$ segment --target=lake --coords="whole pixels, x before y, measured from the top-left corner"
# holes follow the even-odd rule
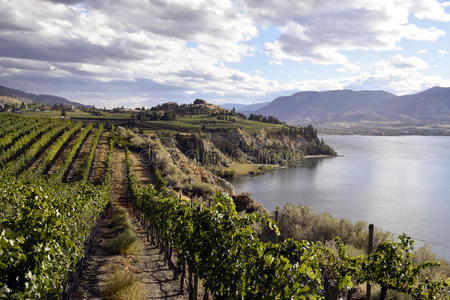
[[[241,177],[234,184],[236,192],[249,192],[259,202],[271,211],[288,203],[307,205],[317,212],[328,212],[339,218],[346,218],[353,221],[362,220],[382,229],[397,234],[406,233],[416,240],[416,246],[421,246],[425,242],[431,244],[435,253],[450,261],[450,137],[422,136],[323,136],[324,141],[332,146],[341,156],[330,158],[307,159],[302,167],[275,170],[264,175],[253,177]]]

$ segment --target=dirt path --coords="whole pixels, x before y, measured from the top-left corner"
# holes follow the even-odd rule
[[[89,179],[91,183],[97,184],[101,184],[103,181],[106,164],[107,157],[109,144],[110,134],[109,132],[104,131],[101,136],[97,145],[96,151],[95,152],[94,159],[90,173]]]
[[[140,157],[138,153],[132,152],[130,152],[130,160],[132,164],[133,171],[140,184],[145,185],[149,184],[154,183],[154,174],[150,167],[148,163],[145,162],[145,158],[144,160]],[[182,199],[187,200],[185,201],[190,201],[189,197],[185,195],[181,195]]]
[[[130,161],[131,161],[134,174],[141,184],[146,185],[152,183],[153,183],[154,177],[154,176],[150,169],[149,165],[143,162],[143,161],[138,154],[134,152],[130,152]]]
[[[81,145],[81,149],[74,159],[74,160],[70,166],[66,177],[64,181],[67,182],[72,182],[79,181],[81,178],[81,171],[85,162],[86,157],[88,156],[90,151],[92,142],[94,135],[94,131],[91,130],[83,144]]]
[[[110,227],[110,222],[111,214],[114,208],[123,207],[128,207],[130,198],[126,176],[125,161],[125,154],[123,150],[119,149],[115,149],[113,157],[113,170],[111,200],[104,217],[93,234],[93,243],[91,252],[86,259],[86,266],[83,272],[76,292],[72,299],[102,299],[102,290],[111,274],[116,270],[120,268],[127,268],[133,271],[137,278],[142,283],[145,299],[188,299],[188,296],[183,296],[179,295],[179,280],[173,280],[173,272],[164,265],[163,256],[159,254],[159,249],[147,242],[146,233],[135,217],[130,213],[131,220],[136,229],[135,232],[144,247],[135,255],[112,255],[108,246],[108,241],[114,237]]]

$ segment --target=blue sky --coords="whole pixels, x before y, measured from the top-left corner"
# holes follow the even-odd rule
[[[124,0],[107,1],[99,0],[23,0],[0,0],[0,84],[36,93],[56,94],[82,103],[108,107],[123,105],[128,107],[149,106],[168,101],[190,102],[196,98],[202,98],[215,103],[252,103],[270,101],[276,97],[306,90],[361,89],[381,89],[397,94],[414,93],[437,85],[450,87],[450,2],[434,0],[350,0],[340,1],[318,0],[290,0],[280,1],[258,0]]]

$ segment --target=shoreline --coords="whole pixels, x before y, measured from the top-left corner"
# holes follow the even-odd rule
[[[344,156],[342,155],[326,155],[321,154],[317,155],[306,155],[301,159],[305,159],[320,158],[328,158],[340,156]]]
[[[266,174],[275,170],[301,167],[302,165],[300,164],[288,166],[279,165],[259,164],[247,164],[249,165],[253,165],[256,171],[259,167],[260,171],[258,172],[250,171],[246,173],[242,173],[236,172],[234,176],[233,177],[228,179],[224,178],[226,181],[231,180],[228,182],[232,183],[232,181],[239,179],[237,178],[246,177],[251,177],[260,176]],[[345,156],[341,154],[335,155],[326,155],[320,154],[318,155],[307,155],[301,158],[301,160],[318,159],[325,158],[341,157]],[[262,167],[265,170],[261,170]]]

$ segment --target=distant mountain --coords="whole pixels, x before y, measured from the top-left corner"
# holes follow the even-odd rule
[[[271,115],[290,124],[304,125],[311,124],[323,129],[358,129],[363,131],[368,128],[383,128],[405,130],[409,128],[419,126],[425,130],[437,124],[443,125],[434,129],[438,131],[443,128],[450,134],[450,88],[435,87],[416,94],[399,96],[383,91],[363,91],[341,90],[318,92],[299,92],[292,95],[277,98],[267,105],[255,111],[256,114]]]
[[[237,112],[242,113],[246,115],[248,115],[253,112],[260,109],[269,104],[271,103],[269,102],[261,102],[263,103],[247,104],[249,105],[234,103],[229,103],[220,105],[220,106],[229,110],[233,110],[233,106]]]
[[[385,114],[389,117],[403,116],[422,121],[437,122],[447,122],[450,126],[450,88],[434,87],[419,93],[409,95],[399,96],[387,107],[379,107],[377,111]]]
[[[49,95],[39,95],[28,93],[15,89],[7,88],[9,87],[0,86],[0,100],[14,104],[23,102],[26,103],[31,103],[33,102],[50,105],[58,104],[62,103],[66,105],[72,105],[78,107],[82,107],[86,106],[77,102],[70,101],[65,98]]]

